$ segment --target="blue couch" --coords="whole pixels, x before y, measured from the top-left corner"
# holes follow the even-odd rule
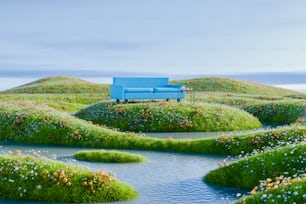
[[[184,85],[180,84],[169,84],[169,78],[133,78],[113,77],[113,83],[110,87],[110,99],[114,99],[118,102],[123,99],[126,103],[130,99],[177,99],[179,103],[179,101],[184,98],[185,98],[185,94]]]

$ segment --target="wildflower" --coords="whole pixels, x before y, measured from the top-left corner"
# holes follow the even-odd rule
[[[263,194],[261,197],[261,200],[263,200],[267,198],[267,194]]]

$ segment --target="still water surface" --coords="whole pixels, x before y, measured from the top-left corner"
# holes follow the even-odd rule
[[[163,152],[140,151],[130,150],[125,151],[144,155],[148,159],[145,163],[119,164],[93,163],[75,160],[71,157],[77,150],[84,150],[84,148],[62,147],[35,145],[27,145],[12,143],[6,143],[2,142],[0,145],[0,154],[4,154],[10,150],[14,151],[18,149],[25,153],[31,153],[33,150],[40,151],[41,155],[64,162],[80,165],[95,171],[99,169],[106,171],[112,171],[120,180],[133,186],[140,194],[138,198],[132,201],[118,202],[116,203],[137,204],[142,204],[146,203],[157,204],[168,203],[166,204],[187,203],[206,203],[223,204],[232,203],[236,198],[236,193],[245,193],[245,191],[238,189],[213,186],[202,182],[202,176],[206,174],[210,171],[218,167],[218,162],[222,162],[227,156],[205,155],[183,154]],[[0,200],[0,203],[26,203],[16,201]],[[39,202],[25,202],[30,204]]]

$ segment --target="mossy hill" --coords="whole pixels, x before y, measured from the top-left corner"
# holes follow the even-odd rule
[[[184,80],[179,80],[171,81],[171,83],[177,83],[184,84],[188,87],[192,88],[194,91],[201,92],[205,92],[210,91],[219,92],[238,93],[249,94],[272,95],[289,95],[300,94],[300,92],[284,89],[255,83],[239,80],[227,78],[209,77],[207,78],[199,78]]]
[[[70,93],[100,93],[101,95],[102,96],[109,95],[109,85],[92,83],[87,81],[76,78],[69,77],[63,76],[57,76],[53,77],[50,77],[41,79],[21,86],[11,89],[5,91],[2,93],[53,93],[57,94]]]
[[[165,103],[148,103],[126,104],[99,103],[82,110],[75,114],[78,117],[82,119],[113,128],[118,128],[123,131],[146,132],[173,132],[196,131],[225,131],[240,130],[253,129],[261,127],[260,122],[254,117],[248,113],[237,108],[216,104],[200,104],[202,105],[189,104]]]
[[[18,155],[9,155],[0,157],[0,198],[10,199],[15,200],[44,201],[66,203],[81,203],[104,202],[128,200],[137,197],[137,193],[133,188],[126,184],[121,182],[108,173],[101,171],[93,172],[85,168],[73,165],[51,160],[44,158],[38,158],[30,156],[22,155],[19,152]]]

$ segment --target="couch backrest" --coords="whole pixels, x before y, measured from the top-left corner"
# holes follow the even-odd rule
[[[152,78],[144,77],[146,78],[136,77],[132,78],[124,77],[114,77],[113,80],[113,84],[116,85],[123,85],[126,87],[154,87],[165,86],[169,84],[169,78]]]

